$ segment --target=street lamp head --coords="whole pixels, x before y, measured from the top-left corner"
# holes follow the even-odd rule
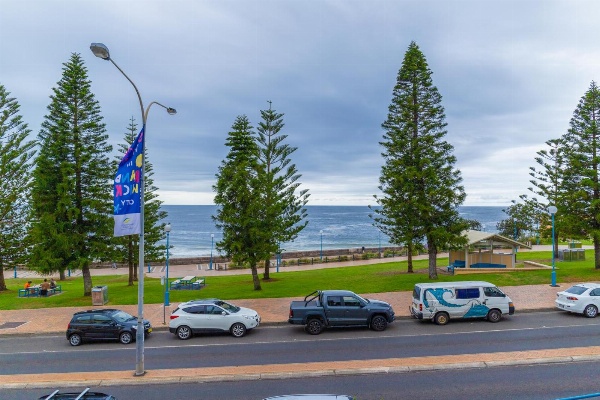
[[[553,206],[549,206],[547,210],[548,210],[548,211],[551,215],[556,214],[557,210],[557,207]]]
[[[169,233],[171,231],[171,227],[170,223],[167,223],[164,227],[164,231],[167,233]]]
[[[323,234],[323,230],[320,230],[320,234],[322,235]]]
[[[176,109],[169,107],[167,109],[168,114],[173,115],[175,115],[177,113]]]
[[[93,43],[89,46],[94,55],[105,60],[110,60],[110,55],[109,50],[104,44],[100,43]]]
[[[211,234],[211,238],[214,238],[214,234]]]

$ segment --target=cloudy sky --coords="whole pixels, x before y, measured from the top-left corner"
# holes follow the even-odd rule
[[[75,51],[83,56],[96,98],[100,104],[112,145],[121,141],[131,116],[141,123],[140,107],[134,89],[111,63],[95,57],[88,48],[92,42],[103,42],[110,50],[112,59],[135,81],[146,107],[153,100],[178,109],[174,117],[153,105],[148,117],[147,144],[161,198],[166,204],[212,204],[215,172],[228,151],[224,141],[237,115],[245,114],[256,127],[262,110],[271,107],[284,115],[286,142],[298,148],[292,158],[302,176],[302,187],[309,189],[311,205],[373,205],[382,163],[380,142],[396,76],[410,42],[415,41],[427,58],[435,84],[442,95],[448,126],[447,140],[453,145],[467,194],[466,205],[507,205],[530,187],[528,172],[537,151],[545,148],[545,141],[565,134],[574,109],[592,81],[600,78],[600,43],[597,32],[600,1],[518,0],[514,1],[382,0],[251,0],[113,0],[0,0],[0,82],[20,102],[22,115],[35,136],[39,132],[53,88],[61,78],[62,66]]]

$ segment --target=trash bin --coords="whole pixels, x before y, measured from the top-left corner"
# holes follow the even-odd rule
[[[105,305],[108,301],[108,295],[107,286],[94,286],[92,289],[92,305],[96,306],[100,306]]]
[[[559,251],[559,260],[564,261],[571,261],[572,259],[571,254],[571,250],[569,249],[562,249],[560,250]]]
[[[574,249],[570,251],[573,253],[572,259],[574,261],[585,260],[585,249]]]

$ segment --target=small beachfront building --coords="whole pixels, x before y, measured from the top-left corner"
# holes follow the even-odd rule
[[[494,233],[469,230],[465,232],[468,241],[467,246],[463,250],[450,251],[449,256],[449,262],[450,268],[515,268],[516,262],[516,255],[518,248],[524,248],[531,249],[531,246],[503,236]]]

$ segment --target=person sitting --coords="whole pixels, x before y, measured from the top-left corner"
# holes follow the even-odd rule
[[[25,289],[30,289],[31,287],[32,281],[29,281],[25,283],[24,288]]]
[[[44,279],[40,286],[40,296],[47,296],[48,294],[48,290],[50,287],[50,283],[46,280],[48,279]]]
[[[50,289],[55,289],[56,287],[56,283],[52,277],[50,280]]]

